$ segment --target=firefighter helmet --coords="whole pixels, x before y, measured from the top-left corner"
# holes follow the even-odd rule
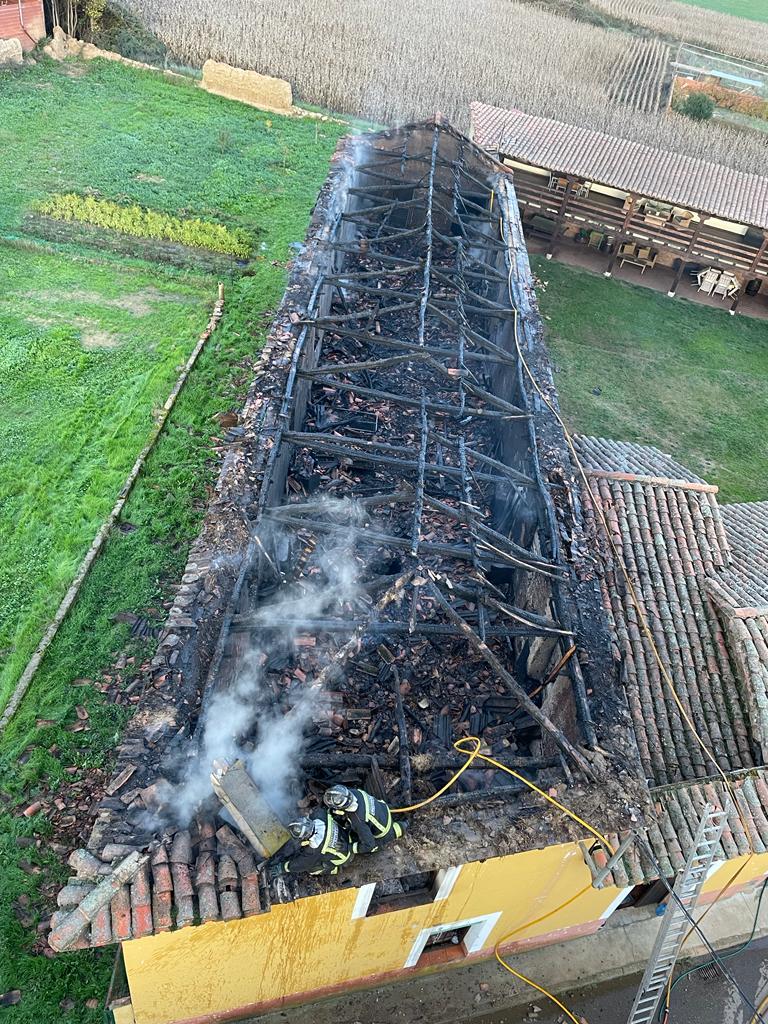
[[[350,789],[346,786],[338,784],[331,787],[325,791],[323,799],[326,806],[335,810],[354,810],[356,806],[356,801]]]
[[[317,823],[315,819],[305,816],[289,823],[288,830],[295,839],[301,841],[307,841],[314,835],[315,829]]]

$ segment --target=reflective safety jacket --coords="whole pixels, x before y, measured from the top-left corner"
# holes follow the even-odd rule
[[[334,809],[332,813],[339,820],[352,832],[356,840],[354,847],[354,853],[372,853],[380,846],[403,836],[403,827],[398,823],[393,822],[392,813],[388,805],[365,791],[352,788],[351,792],[357,803],[356,809]]]
[[[293,850],[282,862],[283,872],[289,874],[307,873],[314,875],[337,874],[340,867],[349,862],[354,855],[352,839],[343,824],[334,819],[329,810],[323,809],[312,816],[325,824],[325,834],[319,845],[314,846],[311,839],[293,843]]]

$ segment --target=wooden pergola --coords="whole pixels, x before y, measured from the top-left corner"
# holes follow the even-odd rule
[[[644,265],[653,266],[657,257],[665,253],[673,259],[674,277],[668,293],[675,296],[687,267],[701,264],[731,273],[739,280],[741,286],[731,302],[730,310],[735,313],[749,280],[768,280],[768,237],[763,229],[756,229],[746,236],[733,235],[706,223],[713,216],[704,210],[688,209],[683,212],[697,216],[664,219],[656,210],[666,205],[675,210],[682,208],[654,201],[649,210],[647,198],[636,192],[627,192],[625,201],[595,192],[593,182],[587,182],[572,175],[560,175],[550,168],[550,177],[516,168],[515,183],[525,230],[548,237],[547,255],[550,259],[555,253],[559,242],[579,231],[588,232],[588,240],[606,254],[605,275],[611,276],[627,245],[636,244],[636,253],[651,249]],[[643,263],[630,257],[627,262]]]
[[[635,264],[644,272],[657,266],[671,269],[672,277],[667,294],[675,295],[686,271],[710,271],[709,281],[726,281],[715,294],[730,302],[730,312],[735,313],[744,294],[754,294],[768,277],[768,178],[560,122],[477,103],[472,104],[473,139],[513,169],[516,190],[526,233],[544,237],[550,259],[564,240],[578,240],[605,254],[604,275],[611,277],[618,262]]]

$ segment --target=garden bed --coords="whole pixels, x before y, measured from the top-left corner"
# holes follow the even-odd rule
[[[60,220],[37,213],[30,213],[25,217],[22,227],[24,234],[62,245],[71,245],[108,251],[115,254],[165,264],[182,269],[192,269],[206,274],[231,276],[248,266],[249,260],[165,240],[142,238],[80,222]]]

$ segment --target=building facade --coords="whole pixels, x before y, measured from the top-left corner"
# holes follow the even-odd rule
[[[31,50],[46,34],[43,0],[0,0],[0,39],[18,39],[24,50]]]

